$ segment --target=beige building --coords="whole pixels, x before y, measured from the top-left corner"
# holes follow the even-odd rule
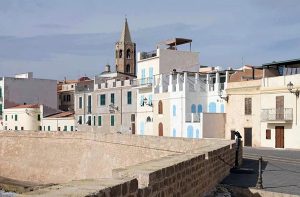
[[[248,81],[232,82],[228,84],[226,91],[229,96],[229,100],[227,105],[226,124],[226,139],[234,139],[233,131],[239,131],[242,135],[245,146],[283,148],[300,148],[299,121],[299,91],[300,83],[299,64],[299,60],[288,60],[290,61],[279,62],[275,62],[268,64],[264,64],[261,68],[263,74],[260,79],[254,78]]]

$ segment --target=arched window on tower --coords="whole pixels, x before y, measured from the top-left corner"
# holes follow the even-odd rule
[[[125,73],[126,71],[126,73],[130,73],[130,64],[127,64],[126,67]]]
[[[120,48],[119,53],[119,58],[122,58],[122,54],[123,52]]]
[[[130,59],[131,57],[131,53],[130,49],[127,49],[126,54],[127,59]]]
[[[163,114],[163,104],[161,100],[158,102],[158,114]]]

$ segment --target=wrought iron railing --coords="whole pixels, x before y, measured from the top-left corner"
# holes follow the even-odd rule
[[[149,77],[151,78],[145,78],[133,80],[132,83],[133,86],[139,86],[148,85],[152,85],[153,81],[154,81],[154,77]]]
[[[192,122],[190,123],[196,122],[200,122],[200,114],[198,113],[189,113],[187,114],[186,115],[186,122]]]
[[[292,121],[293,119],[293,109],[291,108],[285,108],[279,109],[274,108],[270,109],[262,109],[261,112],[261,121],[265,122],[268,121]]]

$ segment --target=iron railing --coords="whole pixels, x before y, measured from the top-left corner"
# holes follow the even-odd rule
[[[198,113],[189,113],[187,114],[186,115],[186,122],[192,122],[190,123],[196,122],[200,122],[200,114]]]
[[[262,122],[273,121],[292,121],[293,119],[293,109],[291,108],[287,108],[277,109],[274,108],[270,109],[262,109],[261,112],[261,120]]]

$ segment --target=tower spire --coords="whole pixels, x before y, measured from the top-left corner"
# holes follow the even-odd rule
[[[127,18],[125,15],[125,21],[122,33],[119,41],[123,43],[128,42],[132,42],[131,39],[129,28],[128,25]]]

